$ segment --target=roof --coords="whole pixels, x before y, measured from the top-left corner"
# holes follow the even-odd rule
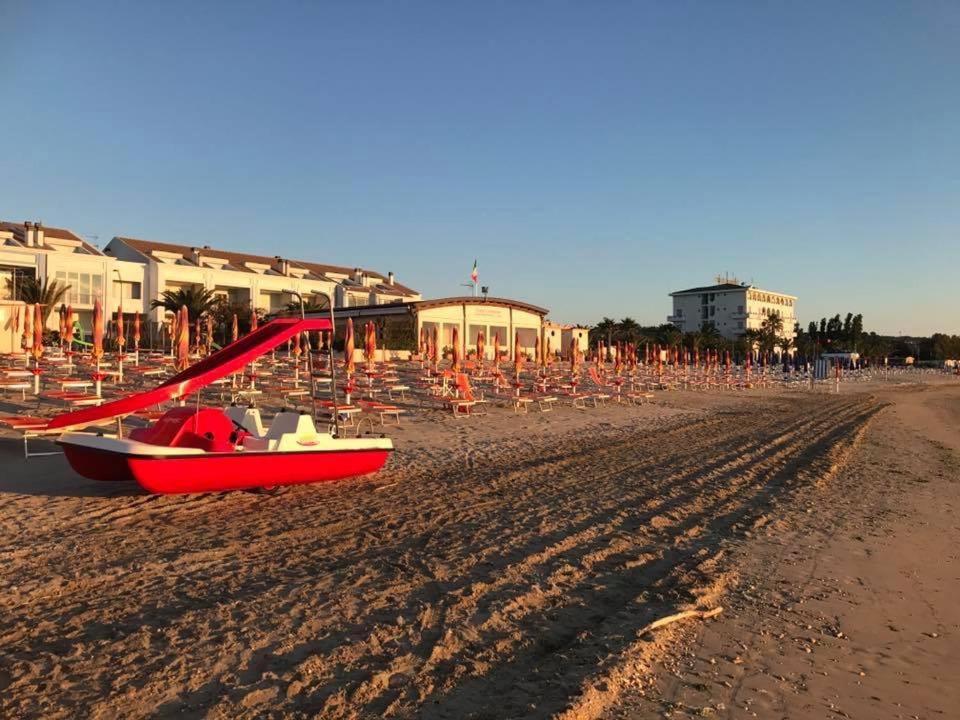
[[[749,285],[743,285],[736,283],[722,283],[715,285],[691,288],[670,293],[670,296],[685,294],[690,294],[708,292],[739,290],[744,290],[753,287]]]
[[[67,229],[41,225],[45,238],[67,240],[80,243],[81,247],[87,252],[91,254],[98,255],[102,254],[100,250],[87,242],[73,232]],[[18,223],[6,221],[0,221],[0,230],[12,233],[16,242],[26,247],[25,231],[24,223]]]
[[[696,294],[708,292],[718,292],[740,290],[755,290],[794,299],[797,297],[784,293],[775,291],[765,290],[754,285],[745,283],[741,284],[737,283],[727,282],[709,286],[697,287],[670,293],[669,296],[673,296],[691,294]]]
[[[353,306],[335,309],[338,314],[346,314],[352,311],[365,314],[376,314],[377,310],[395,310],[399,308],[404,308],[414,311],[436,307],[465,304],[474,305],[489,305],[513,308],[545,316],[550,312],[544,308],[520,301],[502,298],[465,296],[457,296],[455,297],[441,298],[425,300],[400,300],[393,302],[373,305]]]
[[[225,259],[229,265],[228,269],[241,272],[255,272],[244,265],[250,263],[272,266],[276,264],[277,256],[267,256],[231,251],[205,246],[199,247],[168,243],[119,236],[114,239],[124,243],[149,259],[154,251],[178,254],[182,263],[194,266],[193,253],[195,249],[200,251],[201,255]],[[283,258],[290,263],[291,268],[307,271],[306,278],[336,282],[329,274],[345,275],[352,278],[354,268]],[[363,289],[386,294],[395,294],[399,296],[416,295],[417,291],[395,282],[392,286],[381,282]],[[387,276],[381,273],[361,268],[366,275],[384,280]]]

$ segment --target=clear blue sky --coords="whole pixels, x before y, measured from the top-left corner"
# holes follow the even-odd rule
[[[4,100],[0,136],[0,218],[38,219],[105,240],[118,234],[389,269],[429,297],[462,292],[475,256],[490,292],[548,306],[558,321],[592,322],[605,315],[662,323],[670,309],[668,291],[706,283],[725,269],[762,286],[798,295],[802,323],[832,312],[862,311],[868,327],[890,332],[960,331],[960,3],[956,2],[492,2],[128,2],[5,0],[0,3],[0,86]]]

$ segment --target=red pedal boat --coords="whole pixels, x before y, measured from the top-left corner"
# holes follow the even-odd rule
[[[333,329],[332,321],[320,318],[300,319],[283,318],[272,321],[251,334],[194,365],[154,389],[98,406],[54,417],[46,429],[63,428],[66,432],[57,439],[74,471],[88,478],[107,481],[133,480],[153,493],[192,493],[246,489],[328,481],[376,472],[383,466],[394,446],[389,438],[344,438],[316,430],[311,415],[285,411],[277,414],[269,428],[263,428],[258,410],[244,407],[216,408],[177,407],[167,412],[152,426],[131,431],[128,437],[80,432],[74,430],[130,414],[161,402],[185,396],[214,381],[238,370],[299,332]]]

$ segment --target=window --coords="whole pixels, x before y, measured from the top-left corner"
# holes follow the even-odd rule
[[[738,321],[737,324],[737,328],[739,329],[743,329],[744,325],[743,321]]]
[[[57,271],[55,276],[57,280],[70,286],[69,290],[65,296],[65,302],[70,304],[91,305],[98,299],[103,300],[103,279],[102,275],[69,271]]]
[[[119,299],[126,300],[137,300],[141,299],[141,282],[121,281],[113,280],[113,292]]]
[[[715,306],[711,306],[710,309],[710,317],[714,317],[715,315],[716,308]]]
[[[683,309],[681,308],[677,308],[675,312],[676,317],[683,317]]]
[[[508,339],[507,334],[507,328],[504,326],[490,326],[487,338],[487,342],[491,350],[491,357],[495,337],[499,339],[501,353],[512,345],[512,339]]]
[[[14,292],[18,293],[23,281],[28,278],[34,278],[35,274],[32,268],[12,267],[9,266],[5,267],[0,267],[0,299],[5,300],[9,300],[14,299]]]

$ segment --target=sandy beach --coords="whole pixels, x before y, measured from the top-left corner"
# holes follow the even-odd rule
[[[960,483],[960,386],[950,377],[935,383],[851,383],[837,395],[800,392],[660,393],[653,404],[515,415],[499,407],[486,416],[457,420],[438,411],[421,413],[389,431],[398,449],[386,470],[373,477],[269,493],[150,497],[132,485],[97,483],[74,476],[61,457],[24,459],[13,435],[0,438],[0,716],[9,717],[631,718],[636,717],[949,717],[960,697],[950,669],[960,664],[957,605]],[[723,607],[721,614],[644,632],[649,623],[680,611]]]

